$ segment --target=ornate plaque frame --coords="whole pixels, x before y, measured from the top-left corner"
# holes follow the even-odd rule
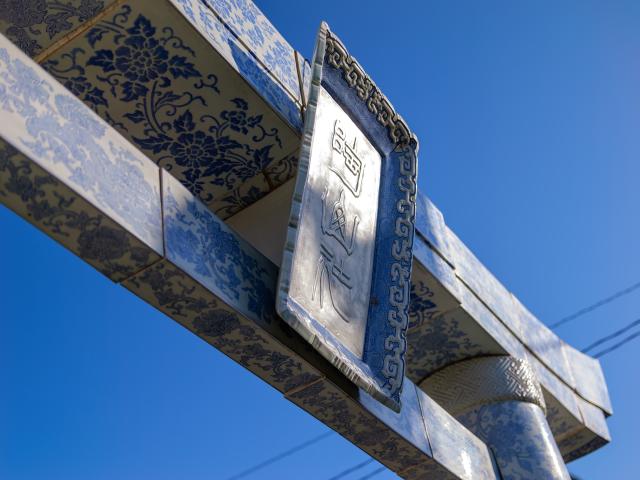
[[[276,305],[279,315],[356,385],[393,410],[399,411],[404,372],[415,216],[418,141],[387,99],[323,21],[318,34],[312,66],[312,76],[298,169],[280,275]],[[319,110],[319,100],[326,106],[328,93],[341,115],[346,115],[366,144],[377,152],[369,155],[379,159],[380,171],[376,190],[377,202],[370,202],[370,223],[375,221],[375,237],[371,239],[370,258],[364,270],[368,275],[359,299],[364,295],[366,317],[362,326],[361,348],[348,347],[335,329],[328,328],[323,312],[313,312],[296,301],[292,293],[292,282],[315,291],[318,279],[308,270],[297,268],[296,252],[309,256],[319,254],[311,251],[301,231],[304,222],[324,222],[324,202],[321,217],[309,208],[308,196],[314,194],[310,185],[310,169],[317,175],[319,158],[333,153],[313,149],[315,132],[328,122]],[[358,197],[361,186],[360,169],[369,166],[358,163],[354,167],[349,153],[342,152],[352,174],[358,172],[358,180],[348,184],[342,176],[341,181]],[[358,216],[349,224],[347,219],[346,236],[343,228],[341,246],[347,250],[344,239],[350,239],[353,247],[353,229],[357,227]],[[345,135],[335,119],[332,142],[341,141]],[[331,165],[319,171],[341,175]],[[330,283],[328,287],[330,299],[334,303]],[[342,227],[346,222],[341,210]],[[321,234],[329,234],[322,225]],[[341,192],[339,202],[344,200]]]

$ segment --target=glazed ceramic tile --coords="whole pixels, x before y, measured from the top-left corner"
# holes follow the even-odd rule
[[[481,298],[500,320],[517,333],[517,326],[515,322],[512,302],[510,293],[505,288],[477,258],[469,249],[451,230],[447,227],[447,244],[458,276]]]
[[[311,83],[311,69],[309,61],[304,58],[300,52],[297,52],[298,70],[298,74],[301,81],[301,90],[302,103],[305,107],[308,100]]]
[[[559,447],[563,455],[564,461],[569,462],[588,454],[606,445],[610,440],[610,436],[603,412],[597,407],[579,398],[578,402],[585,426],[579,432],[564,439],[559,442]]]
[[[585,426],[600,437],[608,441],[610,440],[610,436],[606,421],[605,416],[602,410],[596,406],[578,397],[578,402],[579,406]]]
[[[284,85],[292,96],[299,100],[300,94],[295,59],[295,54],[293,49],[258,8],[251,0],[203,0],[223,21],[248,49],[256,59]]]
[[[12,204],[12,208],[42,227],[62,243],[115,280],[120,280],[155,260],[163,252],[160,211],[159,173],[156,166],[21,52],[4,37],[0,37],[0,109],[3,118],[0,135],[4,141],[2,152],[3,201]]]
[[[475,321],[479,323],[504,350],[508,354],[522,359],[527,358],[527,353],[525,348],[519,340],[515,336],[477,297],[473,292],[464,285],[462,285],[460,290],[462,294],[462,307]]]
[[[4,0],[0,5],[0,32],[6,36],[25,53],[31,57],[40,54],[55,43],[110,6],[115,0]]]
[[[253,248],[240,239],[201,202],[196,199],[190,192],[168,173],[163,172],[163,206],[165,246],[167,259],[183,270],[224,301],[246,316],[258,318],[267,323],[272,322],[275,317],[274,305],[277,270],[275,266]]]
[[[414,263],[418,263],[436,279],[441,284],[451,297],[455,298],[458,303],[460,303],[459,282],[452,267],[437,254],[420,235],[416,235],[414,241]],[[417,215],[421,211],[418,208]]]
[[[207,204],[228,196],[246,182],[261,176],[267,167],[296,149],[299,141],[293,131],[235,71],[168,1],[146,1],[123,3],[86,31],[55,52],[44,65],[59,81],[110,123],[157,164],[168,170]],[[267,191],[259,193],[251,192],[255,198]]]
[[[403,436],[396,433],[393,427],[401,427],[404,422],[391,421],[388,416],[393,414],[390,410],[385,419],[392,424],[392,428],[388,428],[383,421],[370,412],[356,400],[358,394],[356,390],[352,389],[350,394],[327,379],[313,384],[306,388],[288,394],[287,398],[308,412],[395,472],[408,471],[418,471],[429,466],[433,461],[430,455],[408,441]],[[366,403],[371,408],[372,399]],[[408,437],[413,438],[414,434],[409,432]],[[420,440],[421,445],[424,446],[424,441]]]
[[[296,93],[292,94],[285,86],[256,59],[255,52],[241,42],[238,38],[202,0],[171,0],[180,11],[198,30],[209,42],[246,81],[299,133],[302,129],[302,122],[300,106],[299,89],[296,76]]]
[[[601,407],[608,415],[612,415],[612,407],[608,392],[607,386],[601,366],[598,360],[575,349],[567,345],[565,352],[569,360],[573,374],[575,378],[577,391],[583,398]]]
[[[403,387],[401,398],[401,411],[397,413],[386,407],[369,395],[363,390],[359,389],[359,402],[361,405],[389,427],[427,455],[432,456],[431,449],[427,438],[415,385],[408,381]]]
[[[565,480],[570,478],[557,446],[547,424],[543,411],[539,406],[527,402],[509,401],[485,405],[459,416],[458,419],[490,447],[494,453],[496,461],[503,478],[510,479]]]
[[[272,186],[264,174],[260,174],[242,183],[238,188],[224,196],[208,204],[207,207],[219,217],[224,220],[253,204],[265,196],[265,192],[272,192]]]
[[[442,214],[433,203],[429,200],[427,196],[419,193],[417,196],[417,207],[416,230],[418,234],[424,237],[430,244],[441,256],[445,260],[452,265],[454,265],[452,256],[449,250],[447,230],[445,225],[444,218]]]
[[[239,314],[234,305],[229,306],[192,277],[167,260],[163,260],[126,281],[123,285],[135,294],[176,321],[275,388],[282,392],[301,387],[320,378],[318,371],[278,340],[274,333],[279,329],[279,337],[286,339],[290,333],[276,324],[268,324],[254,315],[249,318]],[[267,330],[272,325],[271,331]]]
[[[575,382],[565,354],[565,347],[568,347],[559,337],[543,324],[514,296],[512,296],[515,314],[519,321],[519,325],[521,329],[521,339],[538,358],[561,378],[566,383],[571,386],[575,386]]]
[[[409,315],[409,329],[407,334],[406,375],[417,383],[437,369],[454,361],[484,352],[488,343],[495,344],[485,332],[466,316],[462,319],[456,315],[458,303],[421,265],[414,263],[412,275],[411,296]]]
[[[423,414],[425,425],[435,460],[455,474],[460,479],[478,480],[485,479],[496,479],[500,478],[495,469],[490,452],[485,444],[462,425],[422,391],[418,388],[417,391]]]
[[[265,169],[265,175],[272,188],[276,188],[285,183],[289,180],[295,177],[298,166],[298,159],[299,149],[297,148],[279,161],[271,164]]]

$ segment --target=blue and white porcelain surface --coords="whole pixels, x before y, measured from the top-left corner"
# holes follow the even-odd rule
[[[397,434],[392,428],[388,428],[383,421],[363,407],[357,399],[357,392],[353,391],[353,397],[344,389],[337,386],[327,379],[314,383],[307,387],[288,394],[286,398],[310,413],[324,423],[395,472],[418,467],[431,461],[430,453],[426,453],[418,446],[413,445],[406,437]]]
[[[413,249],[414,253],[414,264],[417,262],[433,276],[444,288],[451,297],[459,304],[460,302],[459,281],[452,267],[437,254],[419,234],[415,236]],[[420,215],[420,209],[417,209],[417,219]],[[419,233],[418,227],[415,231]]]
[[[514,315],[510,292],[499,282],[487,268],[455,234],[447,226],[447,243],[457,274],[489,307],[499,319],[515,332],[518,333],[517,319]]]
[[[504,349],[504,353],[518,358],[527,359],[527,351],[523,344],[516,337],[492,312],[465,284],[461,284],[462,304],[463,309],[490,334],[493,339]]]
[[[565,349],[571,348],[545,325],[536,318],[513,294],[512,297],[514,307],[513,309],[521,330],[520,336],[522,340],[529,348],[543,363],[557,374],[568,385],[574,387],[576,384],[569,363],[565,354]]]
[[[534,355],[529,353],[527,359],[547,394],[545,395],[545,399],[550,395],[554,397],[572,416],[580,422],[581,416],[578,405],[577,394],[572,389],[547,367]]]
[[[310,62],[299,52],[297,52],[298,67],[299,75],[301,80],[302,98],[302,102],[304,106],[308,102],[310,89],[311,85],[311,69]]]
[[[55,43],[76,29],[83,23],[91,19],[114,2],[116,0],[3,0],[0,4],[0,32],[6,36],[25,53],[31,57],[41,54]]]
[[[478,438],[455,419],[420,389],[416,389],[422,410],[426,429],[435,460],[455,474],[459,479],[468,480],[500,479],[499,475],[496,471],[489,448]]]
[[[249,318],[256,318],[266,323],[273,321],[275,317],[275,281],[277,277],[277,268],[263,256],[241,239],[201,202],[173,177],[168,172],[163,172],[163,207],[164,232],[167,258],[225,302]]]
[[[423,421],[422,413],[416,390],[416,386],[406,379],[401,394],[400,402],[402,406],[400,412],[395,412],[384,406],[377,400],[372,397],[363,390],[359,388],[359,401],[361,405],[383,422],[389,427],[427,455],[432,456],[431,450]]]
[[[430,243],[433,248],[437,250],[442,257],[453,266],[454,262],[449,248],[447,231],[443,215],[425,194],[418,193],[416,200],[417,200],[416,230],[418,234],[422,236]]]
[[[3,139],[36,163],[44,170],[76,192],[106,215],[159,254],[163,252],[160,198],[159,172],[157,167],[93,112],[52,78],[4,37],[0,37],[0,111],[3,117],[0,132]]]
[[[602,410],[596,406],[578,397],[578,403],[580,411],[582,415],[584,425],[590,430],[600,437],[608,441],[611,439],[605,416]]]
[[[245,25],[256,38],[268,39],[272,33],[280,37],[276,30],[262,22],[249,27],[242,16],[236,14],[239,7],[228,4],[228,8],[224,8],[227,2],[217,1],[208,4],[203,0],[170,0],[174,5],[227,61],[289,124],[299,135],[302,129],[300,93],[293,49],[288,46],[286,54],[280,51],[281,57],[273,58],[274,52],[281,50],[280,45],[285,45],[275,41],[271,50],[267,47],[254,49],[253,43],[245,43],[239,39],[231,24],[221,21],[214,11],[217,5],[222,12],[230,12],[229,20],[238,19],[240,25]],[[266,51],[273,51],[266,57],[259,57]],[[288,73],[290,68],[294,68],[292,74]],[[265,20],[264,16],[260,13],[261,18]],[[264,63],[268,59],[270,63]]]
[[[273,25],[251,0],[201,0],[206,4],[218,15],[240,41],[245,45],[255,58],[285,86],[293,97],[300,102],[300,94],[294,50]]]
[[[457,301],[419,265],[414,265],[411,288],[411,299],[409,311],[409,329],[407,335],[406,373],[409,378],[416,382],[420,382],[431,373],[453,362],[483,354],[502,353],[503,349],[463,310],[457,307]]]
[[[578,392],[582,397],[598,406],[609,415],[613,414],[613,410],[606,383],[602,369],[599,360],[596,359],[579,351],[572,347],[568,346],[565,351],[571,366],[572,372],[576,382],[576,388]]]
[[[312,365],[283,344],[282,339],[288,339],[292,335],[277,325],[266,324],[256,316],[246,317],[238,313],[242,305],[234,304],[228,305],[216,295],[186,272],[167,260],[162,260],[122,283],[125,287],[176,321],[275,388],[283,393],[303,386],[320,378],[320,374]]]
[[[457,418],[490,447],[494,453],[502,478],[510,480],[570,480],[569,475],[541,408],[533,403],[510,401],[485,405],[459,416]]]
[[[159,165],[169,170],[214,210],[235,212],[268,192],[270,187],[263,171],[271,164],[287,157],[297,150],[299,141],[295,133],[249,85],[241,79],[225,59],[213,51],[210,44],[169,1],[146,1],[120,5],[78,36],[52,54],[43,65],[55,77]]]

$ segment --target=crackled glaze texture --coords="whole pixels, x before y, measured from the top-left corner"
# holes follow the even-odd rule
[[[162,243],[158,169],[77,99],[51,78],[6,39],[0,37],[0,110],[3,120],[0,130],[4,142],[0,151],[0,199],[113,279],[122,279],[153,261],[162,251]]]
[[[117,8],[75,39],[58,50],[44,63],[44,67],[71,91],[110,123],[159,165],[172,172],[186,186],[222,217],[227,217],[260,198],[273,188],[265,171],[274,163],[288,158],[298,150],[295,132],[275,114],[250,86],[240,79],[232,68],[170,3],[162,1],[125,4]]]

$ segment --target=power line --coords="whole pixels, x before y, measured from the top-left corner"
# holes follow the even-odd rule
[[[621,341],[614,345],[610,347],[595,354],[594,355],[595,358],[599,358],[616,350],[621,347],[627,343],[640,336],[640,332],[633,333],[635,334],[630,335]]]
[[[640,282],[638,282],[603,299],[591,305],[581,309],[574,313],[561,319],[550,325],[550,328],[554,329],[579,317],[613,301],[634,291],[640,288]]]
[[[228,480],[237,480],[247,476],[263,468],[304,449],[335,433],[333,431],[329,431],[295,446],[287,450],[249,468],[239,473],[228,478]]]
[[[594,348],[615,338],[621,335],[636,326],[640,324],[640,319],[637,319],[629,324],[623,328],[611,334],[601,338],[586,347],[581,352],[586,353]]]
[[[375,476],[376,476],[386,470],[386,467],[383,466],[363,476],[356,480],[366,480]]]
[[[374,461],[374,459],[373,458],[369,458],[363,462],[357,464],[342,471],[336,475],[330,478],[329,480],[338,480],[346,476],[351,473],[360,469],[368,465]]]

